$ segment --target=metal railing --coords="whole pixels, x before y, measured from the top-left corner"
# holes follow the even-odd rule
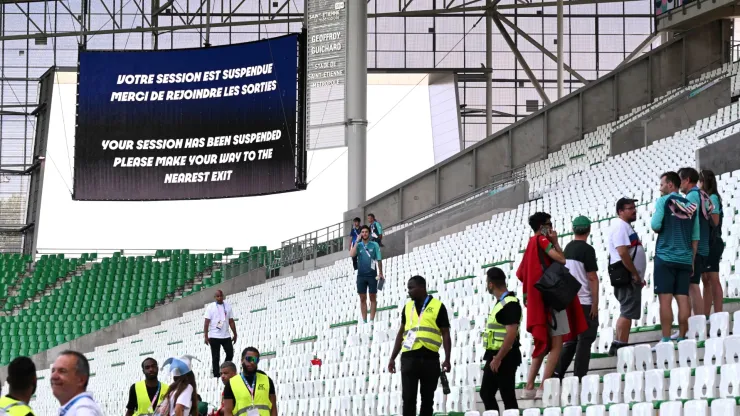
[[[280,258],[273,262],[273,268],[286,266],[317,258],[323,256],[345,250],[344,238],[349,235],[351,225],[351,221],[344,221],[298,236],[282,242]]]

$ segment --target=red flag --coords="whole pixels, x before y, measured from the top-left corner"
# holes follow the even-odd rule
[[[322,364],[322,360],[318,358],[314,358],[316,359],[312,359],[311,362],[312,365],[321,366]]]

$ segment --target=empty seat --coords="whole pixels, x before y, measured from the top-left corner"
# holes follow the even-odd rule
[[[717,370],[715,366],[708,365],[704,366],[700,366],[695,369],[694,384],[694,398],[697,399],[713,398],[716,396],[715,391],[715,383]]]
[[[579,402],[579,396],[580,392],[579,385],[579,381],[578,377],[565,377],[562,381],[561,389],[560,404],[562,406],[578,406]]]
[[[645,401],[661,401],[665,399],[664,376],[664,370],[660,370],[656,369],[645,372]]]
[[[691,369],[687,367],[678,367],[680,368],[675,368],[670,371],[669,388],[669,400],[676,400],[689,399],[691,398],[690,391],[690,383]]]
[[[710,338],[720,337],[721,338],[727,337],[729,334],[729,312],[717,312],[710,315],[710,335],[709,333]]]
[[[688,400],[684,405],[684,414],[694,416],[708,416],[709,407],[707,400]]]
[[[654,369],[652,348],[648,345],[638,345],[634,347],[635,367],[636,371],[646,371]]]
[[[707,332],[706,317],[703,315],[696,315],[690,317],[688,323],[689,323],[688,330],[685,338],[698,341],[704,341],[707,337]]]
[[[697,359],[697,342],[694,340],[683,340],[678,343],[679,359],[679,367],[696,367],[698,362]],[[671,346],[673,345],[671,342]]]
[[[542,402],[543,406],[548,407],[559,407],[560,405],[561,387],[559,378],[552,377],[544,381],[543,393],[542,398]]]
[[[617,373],[609,373],[603,377],[603,383],[602,402],[603,404],[620,403],[622,399],[621,390],[621,374]]]
[[[655,412],[654,411],[654,407],[653,403],[649,402],[642,402],[638,403],[635,403],[632,408],[632,416],[654,416]]]
[[[740,334],[736,335],[733,335],[725,338],[724,341],[725,359],[725,363],[730,364],[735,364],[740,363]]]
[[[665,370],[669,370],[675,367],[676,359],[675,348],[673,343],[658,343],[655,348],[656,350],[656,360],[655,364],[657,369]]]
[[[735,399],[717,399],[712,401],[711,406],[711,416],[732,416],[737,415],[737,408]]]
[[[588,375],[583,377],[581,381],[582,383],[581,387],[580,400],[581,405],[595,405],[601,403],[599,391],[601,383],[600,376],[593,374],[595,375]]]
[[[666,402],[661,402],[659,409],[661,415],[679,416],[683,415],[683,403],[680,401],[670,401]]]
[[[629,346],[620,348],[617,352],[617,373],[625,373],[635,371],[635,364],[634,347]]]

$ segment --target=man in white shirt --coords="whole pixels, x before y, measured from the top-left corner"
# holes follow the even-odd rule
[[[225,361],[231,361],[233,357],[233,345],[237,340],[237,334],[231,306],[224,301],[224,295],[221,290],[217,290],[215,296],[215,302],[207,305],[204,316],[205,320],[204,325],[204,336],[206,345],[210,345],[212,357],[212,368],[214,377],[220,377],[220,350],[222,346],[226,355]],[[231,327],[232,337],[228,332]]]
[[[616,204],[618,219],[615,219],[610,229],[608,239],[608,246],[611,265],[621,262],[632,277],[631,283],[624,286],[614,287],[614,295],[620,303],[620,316],[617,321],[615,338],[608,353],[614,356],[619,348],[627,345],[632,321],[640,318],[642,310],[641,297],[646,268],[646,254],[639,237],[631,225],[637,218],[635,204],[636,200],[622,197]]]
[[[89,362],[83,354],[75,351],[65,350],[60,353],[52,366],[51,373],[51,386],[53,394],[60,403],[59,416],[103,416],[103,412],[90,393],[86,391],[90,375]]]

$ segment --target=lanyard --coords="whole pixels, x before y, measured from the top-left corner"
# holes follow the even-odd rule
[[[225,322],[227,317],[225,307],[225,303],[222,304],[222,305],[224,316],[224,320]],[[218,304],[216,301],[216,308],[218,311]]]
[[[509,291],[505,291],[507,292],[503,293],[501,297],[499,298],[499,302],[503,302],[503,301],[505,298],[509,293]]]
[[[241,376],[250,394],[252,399],[252,403],[254,403],[256,379],[257,378],[257,374],[255,373],[254,377],[254,381],[250,387],[250,385],[247,380],[244,374],[242,372]]]
[[[432,296],[428,295],[427,296],[420,312],[419,311],[417,326],[417,331],[420,326],[422,319],[424,313],[428,304],[431,299],[431,297]]]
[[[158,385],[157,390],[151,403],[151,408],[154,409],[157,403],[158,398],[160,394],[161,386],[161,382],[158,382]]]
[[[61,408],[59,412],[59,416],[65,416],[66,414],[77,401],[83,398],[87,398],[92,399],[92,397],[91,396],[87,394],[83,394],[76,397],[69,402],[62,408]]]
[[[367,249],[365,244],[361,241],[357,244],[361,245],[361,246],[366,253],[366,254],[370,259],[372,261],[374,260],[371,255]]]

